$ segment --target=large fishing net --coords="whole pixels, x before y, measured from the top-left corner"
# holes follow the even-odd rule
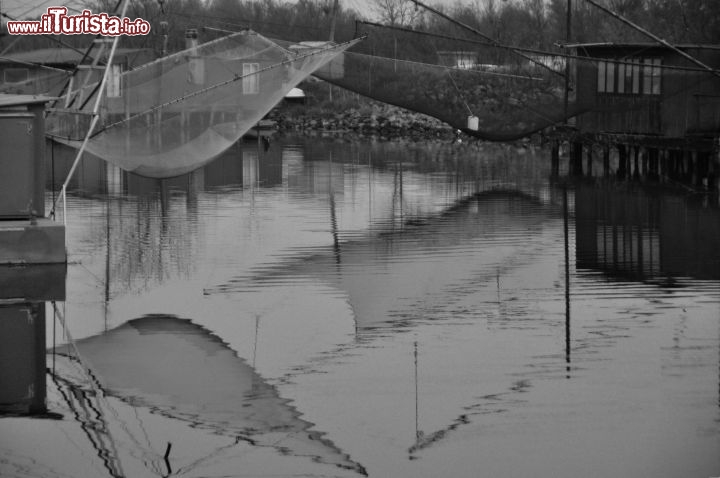
[[[437,39],[414,32],[393,31],[394,41],[383,43],[374,42],[375,29],[371,29],[367,40],[351,51],[346,52],[314,75],[326,81],[377,100],[429,115],[445,122],[453,127],[487,140],[504,141],[525,137],[550,125],[556,124],[578,112],[571,93],[567,112],[565,105],[565,85],[564,62],[548,58],[535,59],[490,45],[461,39]]]
[[[524,137],[575,114],[576,108],[572,102],[569,116],[565,114],[563,80],[554,75],[538,70],[531,73],[510,69],[501,72],[495,71],[455,68],[432,64],[387,58],[347,51],[342,58],[345,74],[341,76],[331,76],[332,68],[327,68],[315,73],[317,77],[339,86],[378,100],[432,116],[482,139],[497,141],[506,141]]]
[[[316,77],[371,98],[432,116],[475,137],[495,141],[512,141],[555,126],[565,127],[576,118],[592,131],[619,132],[626,134],[665,134],[682,135],[685,130],[716,131],[720,126],[720,118],[710,118],[701,111],[704,103],[717,96],[718,71],[704,70],[662,46],[650,44],[625,45],[608,52],[599,50],[585,51],[582,47],[566,48],[555,53],[500,45],[487,40],[440,36],[394,28],[390,42],[387,34],[380,36],[385,42],[374,41],[372,29],[366,41],[335,59],[326,67],[314,73]],[[702,99],[684,110],[703,121],[695,127],[693,118],[667,115],[668,107],[680,111],[691,96]],[[696,46],[684,49],[701,58],[713,51]],[[668,128],[668,118],[684,124]],[[602,89],[604,78],[608,81],[608,90]]]
[[[280,46],[256,32],[245,30],[188,49],[125,72],[112,63],[104,90],[100,92],[99,81],[81,82],[48,115],[47,134],[56,140],[76,147],[80,146],[91,124],[95,95],[102,94],[98,122],[86,146],[87,151],[124,169],[140,175],[159,178],[176,176],[203,166],[228,148],[252,128],[297,84],[358,40],[337,45],[329,43],[302,45],[289,49]]]

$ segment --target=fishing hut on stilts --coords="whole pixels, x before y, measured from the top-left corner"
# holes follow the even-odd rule
[[[560,139],[569,142],[568,155],[569,174],[576,176],[597,176],[596,166],[604,177],[614,176],[619,179],[646,179],[679,183],[697,190],[718,191],[720,187],[720,45],[704,44],[687,44],[673,45],[593,0],[585,1],[639,33],[651,41],[622,43],[616,42],[572,43],[571,20],[572,0],[568,0],[567,37],[566,49],[575,64],[572,72],[568,61],[565,105],[571,100],[578,115],[566,114],[566,124],[560,130]],[[552,151],[552,173],[557,175],[559,164],[559,149],[557,142]]]
[[[577,117],[571,157],[571,170],[574,175],[593,174],[594,157],[599,157],[603,175],[626,179],[634,178],[665,179],[690,185],[695,188],[718,191],[720,172],[720,159],[718,155],[720,136],[720,45],[678,45],[671,48],[663,45],[643,43],[595,43],[570,45],[581,56],[593,58],[593,62],[578,62],[576,77],[576,101],[580,107],[589,111]],[[711,71],[699,67],[685,57],[682,52],[710,67]]]

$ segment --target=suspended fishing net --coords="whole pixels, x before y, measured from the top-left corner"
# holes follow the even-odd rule
[[[536,68],[523,70],[515,67],[487,69],[455,68],[434,64],[388,58],[352,52],[347,52],[327,67],[313,74],[324,80],[368,97],[435,117],[456,128],[483,139],[498,141],[506,141],[521,138],[564,120],[566,116],[564,106],[564,78]],[[333,66],[342,62],[344,76],[332,75]],[[570,117],[577,112],[575,105],[571,104]]]
[[[394,32],[381,34],[371,31],[366,41],[335,59],[313,75],[326,81],[371,98],[432,116],[473,136],[492,141],[510,141],[526,137],[536,132],[573,121],[579,138],[582,132],[666,135],[681,138],[686,132],[694,134],[718,131],[717,106],[718,70],[700,68],[667,47],[654,44],[614,44],[577,45],[562,52],[550,52],[502,45],[492,41],[447,36],[369,23]],[[717,64],[717,47],[683,46],[683,50],[709,64]],[[567,81],[565,71],[566,62],[569,68]]]
[[[314,73],[316,77],[371,98],[432,116],[458,129],[487,140],[504,141],[520,138],[562,121],[576,112],[571,98],[567,116],[565,109],[565,85],[564,62],[562,58],[549,56],[531,56],[508,47],[496,46],[491,41],[436,34],[366,22],[361,22],[368,27],[366,41],[335,59],[325,68]],[[343,71],[341,76],[334,71]]]
[[[80,146],[90,126],[95,95],[102,94],[99,121],[86,147],[87,151],[124,169],[140,175],[159,178],[176,176],[203,166],[235,143],[294,87],[313,72],[359,40],[338,45],[332,44],[311,45],[293,49],[286,49],[249,29],[174,54],[124,73],[112,64],[105,90],[100,93],[97,81],[80,86],[63,101],[66,107],[53,109],[48,117],[47,134],[56,140],[76,147]]]

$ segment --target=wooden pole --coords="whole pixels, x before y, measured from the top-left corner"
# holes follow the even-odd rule
[[[568,195],[566,184],[563,188],[563,220],[564,238],[565,294],[565,342],[566,378],[570,378],[571,364],[571,330],[570,285],[569,245],[569,218]]]
[[[565,57],[565,80],[564,103],[564,113],[565,123],[567,124],[568,120],[569,98],[570,76],[570,57]],[[572,0],[567,0],[566,25],[566,44],[570,44],[572,36],[571,27],[571,20]]]
[[[336,21],[338,9],[338,4],[339,0],[334,0],[333,7],[331,15],[331,24],[329,37],[329,41],[333,42],[334,40],[336,25]]]

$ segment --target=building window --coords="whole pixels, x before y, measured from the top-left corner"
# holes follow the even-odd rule
[[[632,68],[632,94],[640,94],[640,63],[638,59],[636,59],[631,62],[633,63]]]
[[[189,75],[188,82],[192,84],[199,85],[203,85],[205,82],[205,60],[201,57],[193,56],[188,58],[188,67]]]
[[[107,97],[112,98],[122,97],[122,84],[121,79],[122,69],[122,65],[118,64],[113,64],[108,67],[110,71],[108,72],[108,76],[106,84],[106,91]]]
[[[26,82],[29,77],[29,70],[26,68],[9,68],[4,70],[4,83],[19,83]]]
[[[601,93],[606,92],[606,66],[607,62],[603,61],[598,61],[598,75],[597,79],[598,83],[597,91]]]
[[[625,95],[625,94],[660,95],[661,93],[662,63],[660,58],[632,58],[614,61],[610,60],[598,60],[597,92],[602,93]]]
[[[607,75],[606,76],[606,93],[614,93],[615,89],[615,68],[616,64],[613,62],[607,62],[606,71]]]
[[[661,59],[657,58],[653,59],[652,80],[652,86],[651,90],[653,95],[660,95],[661,91]]]
[[[243,76],[242,80],[243,94],[259,94],[259,63],[243,63]]]
[[[611,61],[598,61],[598,92],[603,93],[613,93],[615,90],[615,63]]]
[[[652,90],[652,73],[653,69],[652,60],[653,59],[647,58],[643,60],[643,83],[642,93],[648,95],[646,94],[651,94]]]

